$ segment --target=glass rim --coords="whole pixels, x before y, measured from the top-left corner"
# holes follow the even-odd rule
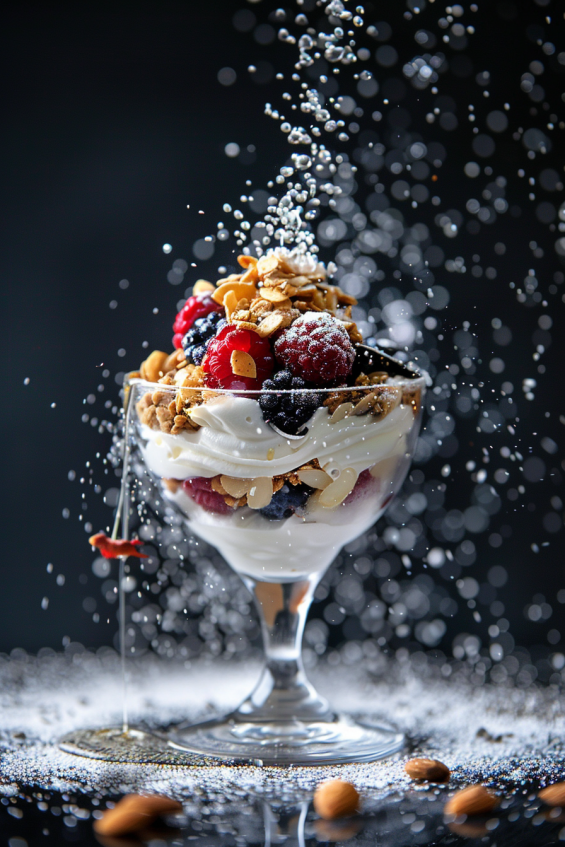
[[[370,391],[400,388],[405,389],[412,386],[417,387],[426,387],[426,381],[425,374],[415,377],[395,377],[400,381],[393,384],[385,383],[379,383],[372,385],[341,386],[326,388],[266,389],[234,389],[198,387],[169,385],[157,382],[151,382],[140,377],[125,377],[124,386],[141,386],[149,390],[175,391],[179,390],[190,391],[202,391],[219,396],[228,395],[241,395],[247,398],[251,395],[251,399],[266,395],[295,394],[309,395],[322,393],[329,394],[337,392]]]

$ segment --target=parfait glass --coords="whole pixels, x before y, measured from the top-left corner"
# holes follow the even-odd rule
[[[415,374],[413,378],[382,375],[372,384],[319,390],[261,391],[203,390],[149,382],[136,378],[129,380],[128,416],[134,453],[133,468],[142,468],[156,484],[160,495],[182,518],[186,531],[214,546],[251,592],[260,619],[265,657],[264,670],[255,688],[233,713],[198,724],[181,723],[167,729],[169,747],[221,760],[286,765],[307,765],[375,760],[401,749],[404,738],[389,728],[359,722],[335,713],[307,679],[301,657],[302,635],[315,588],[339,550],[373,525],[400,487],[408,471],[420,424],[424,378]],[[316,411],[297,433],[289,435],[265,420],[266,395],[273,394],[277,403],[305,404]],[[185,419],[177,412],[189,408]]]

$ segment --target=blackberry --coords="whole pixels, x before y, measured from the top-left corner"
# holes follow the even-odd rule
[[[206,353],[207,345],[210,340],[215,336],[221,322],[225,320],[222,314],[218,312],[212,312],[207,315],[196,319],[191,327],[184,336],[182,340],[182,346],[185,353],[186,359],[189,364],[200,365]]]
[[[296,377],[288,370],[283,370],[263,382],[261,388],[270,391],[296,389],[296,393],[284,394],[277,394],[265,393],[260,396],[259,403],[265,421],[271,423],[283,432],[292,435],[298,434],[299,428],[301,434],[307,432],[307,429],[301,429],[323,403],[323,395],[315,391],[303,391],[312,387],[300,377]]]
[[[273,496],[269,505],[260,510],[261,514],[270,520],[280,520],[291,517],[297,510],[304,506],[312,490],[305,485],[302,484],[295,486],[291,484],[285,483]]]

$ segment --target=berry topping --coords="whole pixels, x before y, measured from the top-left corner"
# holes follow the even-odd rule
[[[301,434],[305,434],[308,430],[303,426],[312,416],[316,409],[323,404],[323,397],[320,392],[303,390],[311,387],[300,377],[293,377],[289,370],[283,370],[274,375],[271,379],[265,380],[262,387],[265,391],[290,390],[296,390],[296,393],[286,394],[279,394],[265,393],[260,396],[259,401],[264,420],[272,424],[282,431],[292,435]]]
[[[182,345],[182,339],[198,318],[204,317],[213,312],[223,312],[224,308],[213,300],[208,292],[189,297],[183,307],[177,314],[173,326],[174,333],[173,344],[175,348],[180,349]]]
[[[198,477],[184,480],[182,484],[185,491],[195,502],[208,512],[225,515],[232,513],[233,509],[227,505],[222,495],[212,489],[211,484],[211,480],[203,477]]]
[[[374,478],[371,474],[370,469],[366,469],[360,473],[354,487],[347,497],[344,501],[344,505],[348,505],[368,495],[377,495],[381,489],[381,482],[379,478]]]
[[[185,353],[186,359],[189,364],[200,365],[206,353],[207,345],[210,340],[215,336],[221,322],[226,322],[222,314],[218,312],[211,312],[207,316],[197,318],[182,340],[182,346]]]
[[[308,499],[312,490],[303,484],[295,486],[291,484],[285,483],[273,496],[269,505],[260,510],[261,514],[270,520],[280,520],[291,517],[295,512],[303,507]]]
[[[207,353],[202,363],[206,384],[209,388],[221,388],[235,390],[259,390],[263,382],[272,373],[274,362],[269,341],[260,337],[256,332],[239,328],[233,325],[225,325],[208,344]],[[255,376],[242,375],[244,371],[249,372],[248,367],[244,368],[239,366],[242,360],[249,366],[249,357],[254,361]],[[233,353],[248,353],[248,357],[239,357]]]
[[[327,312],[306,312],[289,327],[281,332],[274,345],[275,357],[280,364],[289,369],[294,376],[301,376],[316,385],[329,385],[342,383],[350,375],[355,357],[355,350],[343,325]]]

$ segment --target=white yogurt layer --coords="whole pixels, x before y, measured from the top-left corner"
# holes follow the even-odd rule
[[[404,449],[405,437],[415,423],[411,406],[400,405],[381,420],[376,420],[371,414],[349,417],[331,424],[327,408],[318,408],[308,425],[308,432],[300,439],[288,439],[276,433],[263,419],[259,405],[256,400],[230,395],[219,395],[192,411],[192,419],[203,426],[196,432],[184,430],[176,435],[166,434],[142,425],[142,436],[147,442],[142,448],[145,460],[151,471],[159,477],[181,479],[200,477],[210,478],[219,474],[240,478],[270,477],[286,473],[317,457],[323,467],[329,463],[340,471],[351,468],[360,473],[369,466]]]
[[[211,477],[221,474],[239,478],[270,477],[288,472],[315,458],[324,466],[330,465],[341,471],[351,467],[359,474],[369,467],[374,481],[369,492],[332,509],[321,507],[314,496],[310,499],[305,516],[272,521],[248,507],[238,509],[229,515],[220,515],[201,508],[180,486],[175,493],[164,491],[166,498],[174,502],[185,516],[190,530],[217,548],[238,573],[265,581],[294,581],[325,570],[342,547],[370,527],[381,514],[390,496],[398,490],[409,465],[408,435],[416,423],[411,406],[399,406],[381,420],[369,415],[348,417],[332,424],[326,407],[318,409],[310,423],[309,432],[300,440],[291,440],[277,434],[263,419],[259,404],[254,400],[222,394],[196,409],[192,418],[204,425],[196,432],[184,431],[173,436],[141,426],[144,442],[140,444],[147,467],[157,477],[181,480],[196,477]]]
[[[389,466],[392,473],[373,494],[332,510],[323,509],[309,510],[304,518],[296,515],[281,521],[270,521],[247,507],[235,511],[233,515],[223,516],[208,512],[202,508],[180,488],[173,494],[165,491],[166,498],[173,501],[186,516],[189,530],[215,547],[238,573],[261,581],[293,582],[326,570],[341,548],[370,527],[382,513],[386,499],[386,494],[392,487],[392,476],[403,477],[410,461],[402,455],[398,455],[394,464]]]

